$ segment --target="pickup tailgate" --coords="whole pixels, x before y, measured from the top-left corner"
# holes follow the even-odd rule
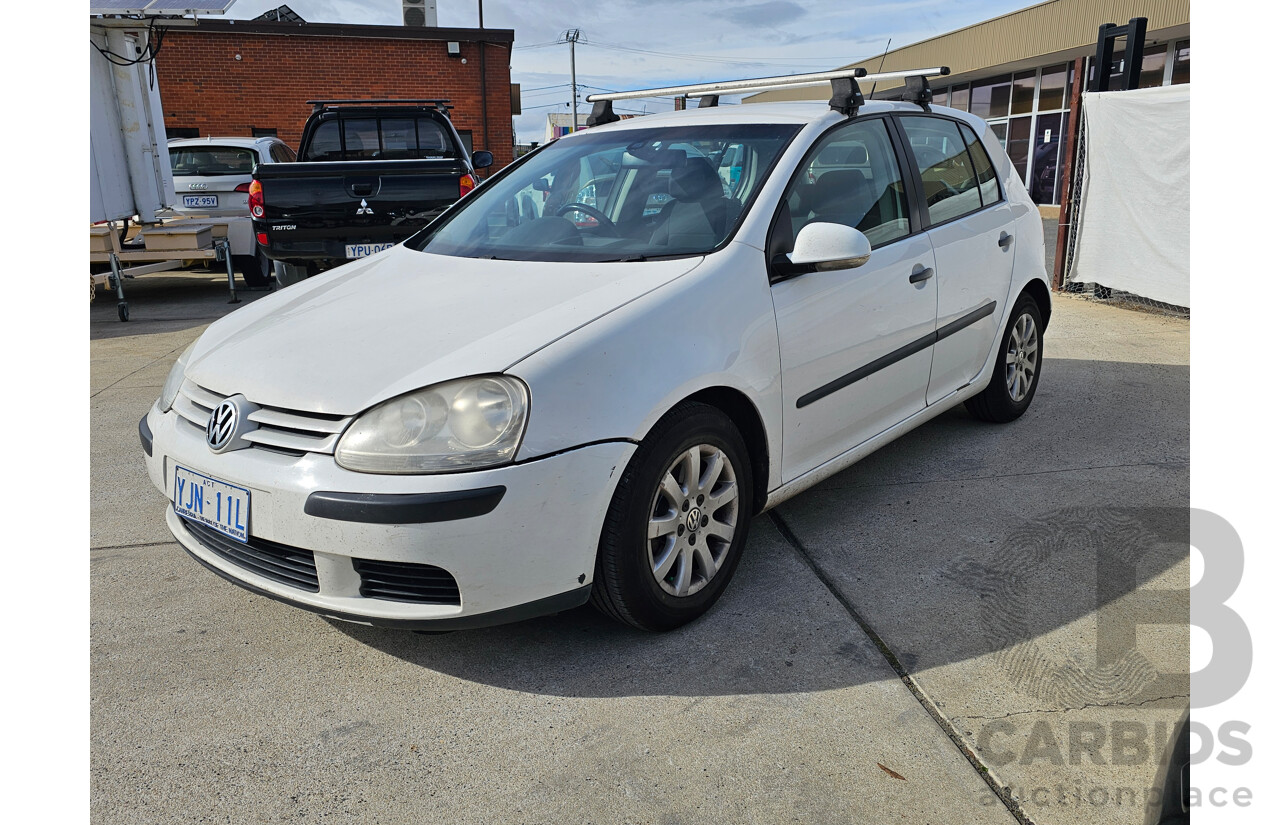
[[[314,162],[259,165],[254,173],[262,188],[264,218],[255,219],[255,232],[266,237],[265,251],[269,258],[284,260],[351,258],[369,253],[371,247],[403,241],[455,202],[460,196],[460,178],[470,171],[463,162],[450,159],[420,160]]]

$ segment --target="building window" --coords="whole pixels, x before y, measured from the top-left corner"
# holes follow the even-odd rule
[[[195,138],[199,137],[199,129],[192,127],[180,127],[166,126],[166,137],[170,139],[185,138]]]
[[[469,158],[474,151],[473,146],[472,130],[457,130],[467,157]]]
[[[276,128],[266,127],[251,127],[251,133],[254,138],[267,137],[274,137],[278,136],[278,131]]]
[[[1183,41],[1176,44],[1173,61],[1173,68],[1171,80],[1172,85],[1190,83],[1190,52],[1189,41]]]
[[[1016,115],[1023,114],[1028,114],[1033,111],[1036,94],[1036,73],[1034,70],[1018,73],[1013,76],[1012,99],[1012,114]]]
[[[1150,88],[1164,85],[1165,79],[1165,71],[1168,53],[1168,46],[1168,44],[1148,47],[1144,51],[1139,80],[1139,88]]]
[[[985,119],[1007,117],[1009,113],[1011,90],[1011,84],[1008,75],[994,79],[973,83],[970,94],[970,112]]]
[[[1066,90],[1068,78],[1068,64],[1055,65],[1041,70],[1040,90],[1038,100],[1038,111],[1044,111],[1060,110],[1066,108]]]

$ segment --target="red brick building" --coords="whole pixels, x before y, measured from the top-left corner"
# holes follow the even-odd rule
[[[307,99],[448,98],[454,107],[451,116],[456,129],[474,150],[488,149],[495,155],[495,169],[514,160],[510,50],[515,33],[508,29],[471,29],[215,20],[201,18],[194,28],[172,28],[166,33],[155,63],[169,137],[276,134],[296,150],[310,109]]]

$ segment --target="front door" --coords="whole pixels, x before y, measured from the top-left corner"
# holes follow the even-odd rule
[[[770,235],[769,255],[790,251],[799,230],[813,222],[841,223],[861,230],[873,244],[869,262],[857,268],[803,274],[776,282],[771,288],[779,335],[784,406],[783,481],[790,481],[925,408],[937,301],[933,248],[925,234],[912,234],[906,188],[887,119],[873,118],[846,123],[834,129],[815,145],[792,181]]]

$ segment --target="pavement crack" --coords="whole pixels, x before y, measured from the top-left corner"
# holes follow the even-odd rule
[[[826,486],[816,492],[882,487],[905,486],[924,484],[945,484],[949,483],[1023,477],[1096,470],[1176,466],[1189,464],[1189,460],[1178,460],[1115,464],[1106,464],[1076,467],[1068,467],[1035,471],[949,478],[895,481],[858,484]]]
[[[1138,707],[1156,702],[1174,699],[1189,699],[1189,694],[1174,694],[1174,695],[1155,697],[1136,702],[1119,701],[1113,702],[1087,703],[1080,706],[1049,709],[1035,709],[1011,712],[1000,716],[987,716],[979,715],[950,717],[954,720],[975,720],[992,721],[1021,715],[1036,714],[1062,713],[1097,708],[1124,707]]]
[[[820,566],[776,509],[768,511],[768,516],[783,538],[840,604],[863,632],[876,646],[885,660],[894,671],[907,689],[969,763],[995,796],[1021,825],[1036,825],[1007,788],[969,745],[962,734],[942,712],[914,678],[894,652]]]
[[[159,546],[177,544],[176,540],[139,543],[90,547],[90,552],[109,550],[130,549],[153,547]]]

